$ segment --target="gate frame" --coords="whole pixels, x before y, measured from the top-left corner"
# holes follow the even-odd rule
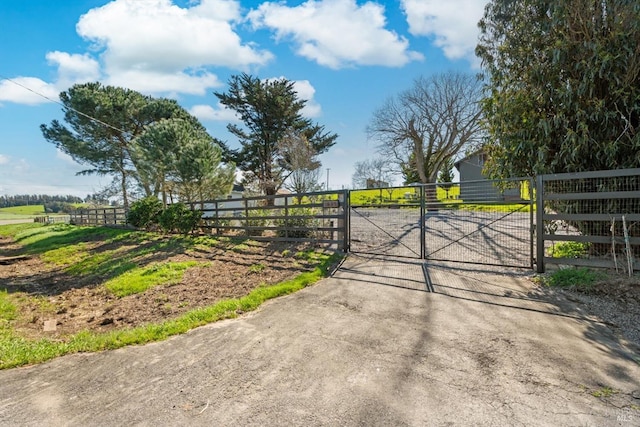
[[[532,177],[519,177],[502,180],[476,180],[458,181],[457,184],[466,183],[485,183],[511,181],[528,183],[528,193],[529,198],[528,203],[521,203],[525,206],[529,206],[529,268],[533,270],[536,264],[534,243],[536,236],[534,218],[534,211],[537,205],[534,191],[536,180]],[[427,261],[426,236],[426,223],[424,219],[427,211],[426,190],[427,186],[432,186],[437,187],[438,183],[426,184],[420,183],[409,186],[390,187],[395,188],[413,187],[418,189],[418,196],[420,200],[419,208],[420,222],[420,252],[418,257],[407,257]],[[348,190],[346,197],[347,202],[344,206],[348,213],[347,218],[348,223],[346,235],[345,247],[351,253],[351,246],[352,232],[351,223],[351,211],[352,207],[350,203],[351,196],[351,192],[366,190],[369,189],[356,189],[352,190]],[[471,262],[469,264],[494,265],[505,265],[503,264],[477,263]],[[524,266],[512,266],[516,268],[528,268]],[[450,261],[464,263],[464,261],[454,261]],[[509,212],[505,217],[509,215],[514,212]]]
[[[416,190],[416,197],[421,203],[409,205],[419,208],[419,212],[420,218],[424,218],[426,208],[424,192],[424,184],[420,184],[416,184],[375,188],[356,189],[344,190],[347,192],[346,197],[347,202],[345,205],[348,226],[345,233],[346,239],[345,247],[349,252],[353,252],[351,243],[352,237],[352,209],[359,207],[363,207],[394,206],[399,207],[404,205],[399,203],[392,203],[384,205],[371,204],[357,205],[353,206],[351,203],[351,193],[362,191],[375,190],[403,189],[403,188]],[[388,255],[393,257],[423,260],[426,252],[424,237],[426,228],[424,221],[420,221],[420,243],[419,248],[412,249],[403,243],[400,243],[407,248],[414,254],[414,256],[402,255]],[[386,255],[381,253],[363,252],[373,255]],[[385,233],[394,238],[390,233]]]

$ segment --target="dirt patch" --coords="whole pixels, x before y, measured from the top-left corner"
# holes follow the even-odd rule
[[[551,288],[544,286],[538,286],[533,292],[536,297],[548,298],[549,301],[566,300],[570,301],[578,312],[577,314],[594,317],[610,327],[619,335],[634,344],[640,349],[640,276],[636,275],[630,277],[610,271],[606,278],[597,282],[586,291],[570,288]],[[563,306],[567,310],[571,310],[567,307]]]
[[[102,285],[105,277],[71,275],[65,272],[64,268],[44,262],[38,255],[22,258],[15,258],[0,266],[0,290],[7,290],[20,305],[18,317],[12,322],[15,329],[23,336],[34,339],[42,338],[61,339],[83,330],[101,332],[159,322],[177,317],[190,310],[211,305],[220,300],[244,296],[258,286],[278,283],[315,268],[316,264],[296,255],[301,251],[309,249],[308,245],[279,244],[250,241],[242,243],[227,241],[208,248],[204,246],[165,254],[151,254],[145,262],[161,261],[172,262],[193,260],[200,264],[186,271],[180,283],[153,287],[143,293],[117,298]],[[20,247],[8,238],[0,236],[0,253],[4,258],[20,254]],[[114,250],[113,243],[109,248],[99,247],[100,243],[90,243],[93,250]]]

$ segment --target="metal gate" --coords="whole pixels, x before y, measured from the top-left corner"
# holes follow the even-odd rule
[[[350,191],[350,216],[349,221],[350,251],[356,253],[362,253],[423,259],[424,224],[421,220],[424,215],[423,186],[410,186],[408,187],[392,187]]]
[[[350,191],[350,250],[354,252],[466,263],[533,268],[533,228],[534,210],[533,181],[529,177],[495,181],[486,180]]]

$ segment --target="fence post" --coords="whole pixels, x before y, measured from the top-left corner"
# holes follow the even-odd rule
[[[426,258],[426,231],[425,216],[426,212],[425,205],[425,188],[424,184],[420,186],[420,237],[421,241],[420,242],[420,258],[425,261]]]
[[[215,208],[214,215],[214,219],[213,223],[215,226],[215,230],[216,228],[215,234],[218,235],[220,234],[220,227],[219,229],[220,224],[219,211],[218,201],[214,201],[214,210]]]
[[[534,192],[535,181],[533,177],[529,177],[527,181],[528,189],[529,208],[530,214],[530,222],[529,226],[530,234],[529,238],[530,240],[530,267],[533,271],[534,267],[534,241],[535,237],[534,226],[535,222],[534,221],[535,199]]]
[[[342,214],[338,219],[337,225],[338,231],[337,240],[342,240],[342,251],[346,252],[349,251],[349,243],[348,239],[349,235],[348,224],[348,214],[350,209],[349,204],[349,190],[342,190],[338,195],[338,201],[339,205],[338,212]]]
[[[537,273],[545,273],[544,256],[545,249],[544,245],[544,175],[536,175],[536,225],[535,229],[536,235],[536,269]]]
[[[283,222],[280,224],[284,224],[285,230],[285,238],[289,238],[289,233],[288,206],[288,198],[286,195],[284,198],[284,214],[285,218]],[[276,234],[278,231],[277,229]]]

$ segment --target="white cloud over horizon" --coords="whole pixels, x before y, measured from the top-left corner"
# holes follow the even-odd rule
[[[219,66],[242,70],[264,65],[274,58],[269,51],[259,50],[251,43],[243,43],[233,27],[233,23],[241,20],[239,1],[233,0],[202,0],[199,4],[183,8],[173,4],[171,0],[115,0],[101,7],[93,9],[81,16],[76,27],[78,34],[85,39],[94,43],[94,48],[100,51],[108,84],[121,84],[127,81],[127,87],[145,92],[174,92],[194,94],[203,94],[210,88],[220,85],[217,76],[202,69],[209,66]]]
[[[364,1],[348,0],[308,0],[292,8],[281,2],[264,2],[249,10],[243,10],[239,0],[208,0],[192,1],[182,8],[170,0],[113,0],[101,6],[91,9],[78,18],[76,33],[91,44],[86,53],[71,53],[54,50],[46,54],[47,63],[56,68],[56,76],[50,83],[38,77],[20,76],[12,78],[17,84],[4,80],[0,80],[0,101],[31,105],[49,102],[45,97],[57,100],[59,93],[74,84],[100,80],[106,84],[125,87],[152,95],[201,95],[224,85],[210,67],[223,67],[243,71],[254,70],[274,60],[274,54],[250,41],[243,41],[236,31],[237,25],[272,31],[276,42],[290,42],[296,54],[325,67],[336,69],[369,66],[401,67],[411,62],[425,60],[422,53],[410,50],[408,39],[387,28],[385,4],[377,0]],[[449,59],[467,59],[474,67],[479,64],[474,52],[478,34],[477,23],[481,17],[487,0],[460,0],[449,2],[437,0],[400,0],[411,34],[417,37],[430,37]],[[305,111],[306,116],[317,117],[322,111],[310,96]],[[207,117],[222,117],[213,106],[209,111],[201,108],[195,110]]]
[[[37,105],[50,102],[58,99],[59,91],[54,83],[48,83],[39,78],[22,76],[12,77],[11,81],[7,79],[0,81],[0,102],[9,102],[28,105]]]
[[[384,6],[370,1],[358,6],[355,0],[309,0],[299,6],[289,7],[282,3],[265,2],[246,16],[256,29],[269,28],[275,32],[276,41],[292,39],[297,54],[321,65],[334,69],[363,65],[377,65],[395,67],[400,67],[412,61],[425,59],[421,53],[409,50],[409,43],[405,38],[392,31],[385,29],[386,22]]]
[[[482,17],[487,0],[459,0],[446,2],[441,0],[401,0],[401,5],[406,15],[410,33],[416,36],[426,36],[434,38],[434,44],[442,50],[447,58],[454,60],[461,59],[466,59],[474,66],[479,66],[479,62],[475,54],[475,49],[478,39],[479,31],[477,24]]]

